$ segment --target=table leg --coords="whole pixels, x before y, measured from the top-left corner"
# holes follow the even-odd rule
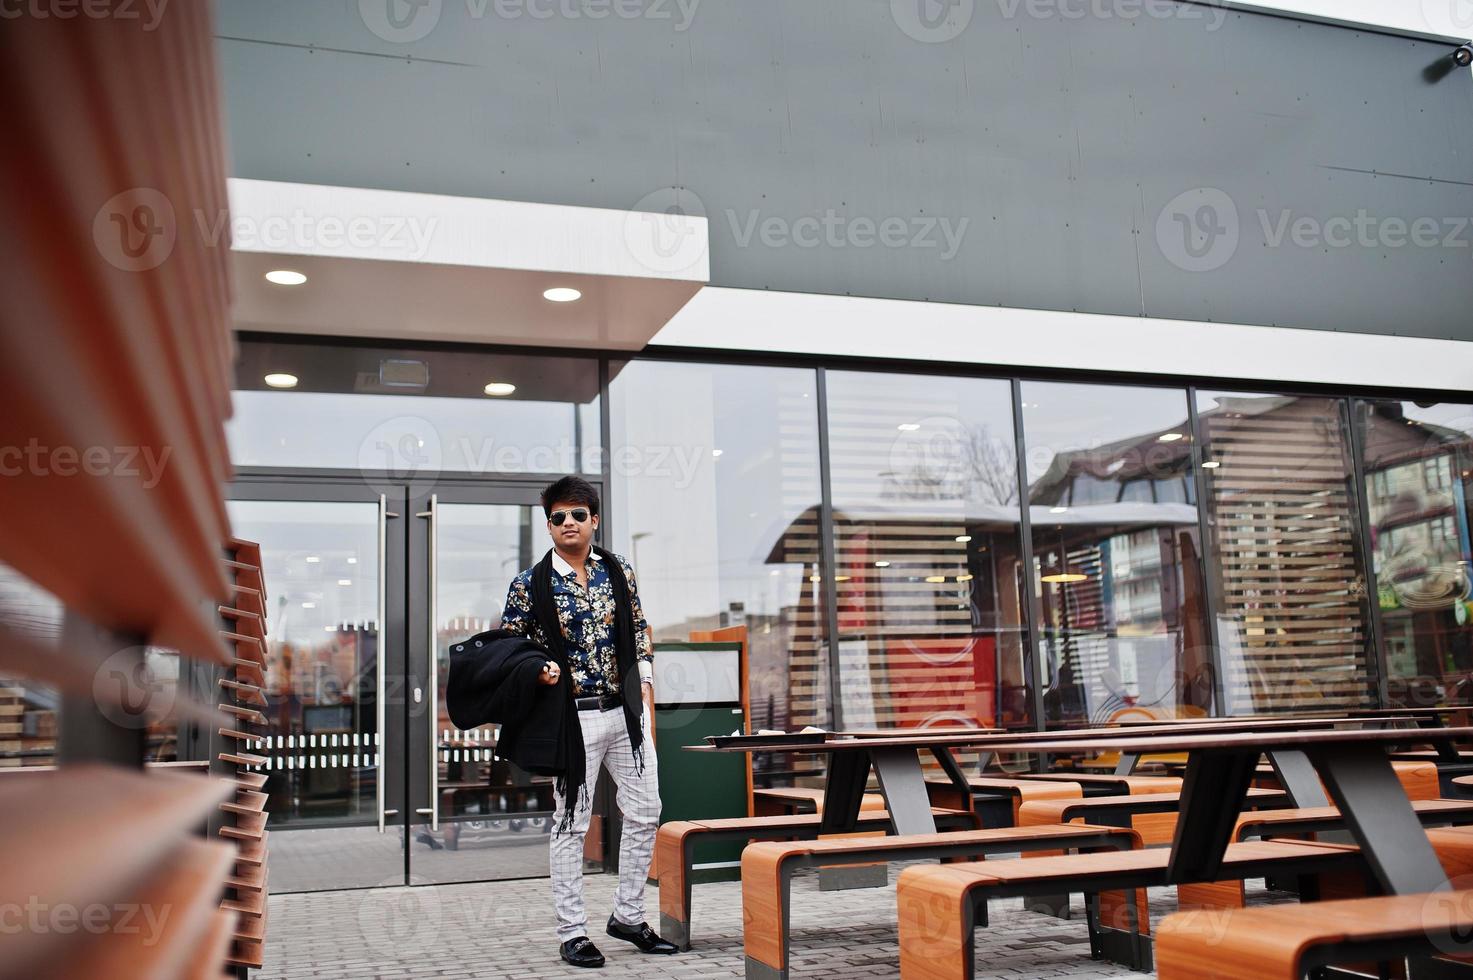
[[[831,752],[829,756],[820,829],[821,834],[853,833],[860,812],[864,791],[870,768],[870,761],[867,752],[856,750]],[[924,787],[921,794],[925,798]]]
[[[1181,796],[1180,813],[1168,864],[1167,879],[1170,884],[1217,881],[1225,851],[1231,840],[1261,753],[1257,748],[1237,751],[1195,751],[1190,754]]]
[[[1138,753],[1122,752],[1117,763],[1117,766],[1114,772],[1115,776],[1127,776],[1133,774],[1137,766],[1139,759]]]
[[[914,749],[895,748],[891,749],[871,749],[870,753],[891,818],[898,835],[917,834],[935,834],[936,830],[918,754]]]
[[[944,746],[937,746],[930,749],[933,756],[947,776],[953,787],[961,794],[961,798],[966,802],[967,809],[973,809],[971,805],[971,787],[965,775],[949,749]]]
[[[1382,745],[1329,744],[1312,749],[1308,754],[1376,877],[1388,894],[1414,894],[1448,889],[1449,883],[1442,867]]]
[[[1303,751],[1295,750],[1269,751],[1268,756],[1280,783],[1295,807],[1304,808],[1329,806],[1330,802],[1313,764]]]

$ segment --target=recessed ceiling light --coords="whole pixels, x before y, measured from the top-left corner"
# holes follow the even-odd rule
[[[287,373],[272,373],[264,376],[263,380],[268,386],[276,388],[291,388],[296,386],[299,380],[297,376]]]
[[[308,563],[316,563],[320,562],[320,557],[314,555],[312,556],[307,556],[304,560]]]
[[[973,579],[973,575],[970,573],[965,573],[967,574],[957,575],[957,582],[965,582],[969,581]]]
[[[490,382],[484,386],[483,392],[489,396],[498,397],[504,397],[513,394],[517,389],[516,385],[508,382]]]
[[[307,281],[307,276],[297,271],[289,270],[273,270],[265,274],[266,280],[274,284],[288,286],[300,285]]]
[[[340,586],[350,586],[353,582],[349,579],[339,579],[336,583]]]
[[[1043,583],[1057,584],[1072,584],[1087,581],[1089,576],[1081,573],[1058,573],[1040,577]]]
[[[1056,506],[1051,508],[1050,509],[1050,513],[1064,513],[1068,511],[1068,507],[1064,506]]]
[[[311,609],[316,608],[316,603],[311,601],[301,603],[301,608],[306,609]]]
[[[552,302],[565,303],[574,302],[580,299],[582,295],[581,291],[575,288],[567,287],[555,287],[545,290],[543,294],[544,298]]]
[[[972,535],[960,535],[955,538],[955,541],[959,543],[966,543],[972,541]]]
[[[357,563],[356,557],[349,557],[346,559],[346,563],[351,565]]]
[[[875,561],[873,566],[880,568],[890,567],[891,563],[892,562],[880,560],[882,561]]]
[[[1170,432],[1162,434],[1158,437],[1158,441],[1165,443],[1175,442],[1184,438],[1184,434],[1179,432]]]
[[[718,458],[725,452],[721,449],[713,449],[712,454],[713,458]]]
[[[898,425],[897,430],[907,432],[920,430],[920,425],[916,423],[903,423]]]
[[[936,575],[934,576],[928,576],[924,579],[927,583],[940,584],[945,582],[946,580],[945,576]]]
[[[845,575],[840,575],[835,577],[835,582],[841,582],[850,581],[852,577]]]
[[[1219,468],[1222,464],[1218,461],[1213,461],[1209,460],[1202,464],[1202,468],[1213,469]]]

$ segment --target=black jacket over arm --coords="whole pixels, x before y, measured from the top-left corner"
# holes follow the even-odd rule
[[[559,686],[541,685],[537,679],[544,665],[555,658],[542,646],[522,636],[498,629],[478,634],[451,646],[446,693],[449,718],[458,729],[467,730],[490,724],[501,724],[494,754],[512,762],[529,773],[564,776],[568,763],[562,735],[568,704]]]

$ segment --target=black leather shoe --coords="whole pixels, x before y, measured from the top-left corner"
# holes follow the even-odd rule
[[[588,968],[598,968],[604,966],[605,958],[593,943],[586,936],[580,936],[561,944],[560,949],[561,958],[574,966]]]
[[[645,923],[635,926],[630,926],[620,923],[611,915],[607,927],[607,934],[614,938],[629,942],[645,953],[662,954],[673,954],[679,951],[675,945],[662,939]]]

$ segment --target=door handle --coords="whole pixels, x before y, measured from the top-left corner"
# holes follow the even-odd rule
[[[439,813],[438,784],[438,673],[439,661],[437,627],[437,527],[436,519],[437,495],[431,493],[426,511],[418,512],[416,516],[427,520],[428,614],[428,643],[429,741],[430,807],[417,809],[418,814],[430,816],[432,831],[438,832]]]
[[[386,663],[387,611],[386,574],[387,520],[398,515],[388,511],[386,495],[380,493],[378,502],[377,573],[376,688],[376,738],[377,744],[376,803],[379,833],[385,833],[387,817],[397,815],[398,811],[386,808],[386,774],[388,754],[388,741],[386,735],[387,706],[385,697],[387,677]]]

